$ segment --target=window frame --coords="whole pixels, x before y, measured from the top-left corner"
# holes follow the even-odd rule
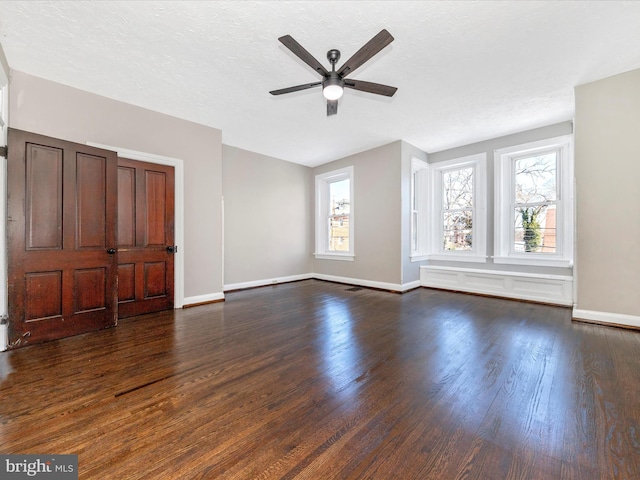
[[[429,186],[428,182],[429,178],[429,164],[425,161],[411,156],[410,214],[410,256],[411,262],[423,261],[428,259],[428,214],[427,210]]]
[[[495,186],[494,263],[505,264],[558,267],[573,267],[573,147],[571,134],[500,149],[494,151]],[[514,213],[516,208],[515,191],[515,164],[516,160],[552,152],[556,152],[556,200],[552,203],[556,204],[556,252],[515,252],[514,248],[515,238]]]
[[[354,261],[355,256],[354,215],[354,167],[351,166],[319,174],[315,176],[316,215],[315,250],[314,255],[315,259]],[[349,250],[345,252],[329,251],[329,241],[328,220],[330,216],[330,200],[329,196],[330,184],[336,182],[345,180],[349,179]]]
[[[486,153],[479,153],[429,165],[430,189],[429,202],[429,217],[428,252],[427,259],[432,260],[457,261],[463,262],[486,263],[487,259],[486,247],[487,217],[486,198],[487,194],[486,175]],[[444,236],[442,221],[443,211],[443,173],[460,170],[473,167],[473,191],[472,195],[473,201],[472,213],[473,223],[473,241],[471,250],[444,250],[442,243]]]

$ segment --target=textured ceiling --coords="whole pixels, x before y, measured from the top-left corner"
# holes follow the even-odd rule
[[[573,86],[640,67],[640,2],[588,1],[501,2],[341,1],[337,2],[161,1],[93,2],[83,1],[0,1],[0,42],[13,69],[140,106],[221,129],[224,143],[297,163],[313,166],[403,138],[428,153],[573,118]],[[319,76],[276,40],[289,33],[327,67],[326,52],[333,47],[341,50],[344,61],[384,27],[396,40],[353,74],[352,78],[391,85],[400,89],[391,99],[348,89],[340,101],[338,115],[326,118],[326,105],[319,88],[276,97],[267,94],[271,90],[319,80]]]

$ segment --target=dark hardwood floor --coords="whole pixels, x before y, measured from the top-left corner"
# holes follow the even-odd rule
[[[226,302],[122,320],[117,328],[0,353],[0,453],[77,453],[81,479],[193,478],[266,479],[288,478],[327,479],[640,479],[640,332],[570,322],[570,309],[423,289],[401,295],[312,280],[229,293]]]

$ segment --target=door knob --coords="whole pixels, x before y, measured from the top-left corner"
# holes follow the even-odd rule
[[[167,253],[168,253],[172,254],[177,252],[177,246],[167,246],[166,249]]]
[[[107,248],[107,253],[111,255],[115,254],[116,253],[116,249],[114,248],[109,248],[108,250]]]

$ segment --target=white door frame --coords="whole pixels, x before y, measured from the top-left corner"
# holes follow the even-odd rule
[[[131,150],[119,147],[87,142],[87,145],[103,149],[117,152],[119,157],[174,167],[175,181],[175,194],[174,243],[179,248],[175,254],[174,265],[174,309],[182,308],[184,304],[184,189],[184,169],[183,160],[175,158]]]
[[[5,157],[0,157],[0,286],[0,319],[4,319],[8,314],[8,288],[6,225],[7,219],[6,214],[7,192],[6,175],[7,161]],[[0,146],[7,146],[8,121],[9,83],[4,68],[0,65],[0,109]],[[6,350],[8,341],[7,330],[7,323],[0,323],[0,352]]]

